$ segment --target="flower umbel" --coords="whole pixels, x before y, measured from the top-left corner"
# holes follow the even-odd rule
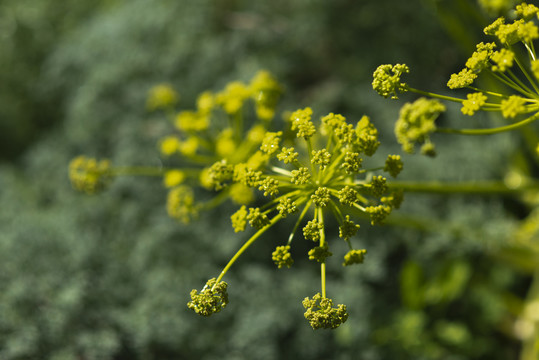
[[[409,68],[404,64],[391,65],[387,64],[385,65],[381,65],[374,71],[372,84],[373,88],[377,93],[386,98],[391,95],[392,99],[398,99],[397,92],[402,92],[407,91],[407,86],[405,83],[401,83],[401,76],[406,73],[409,73]]]
[[[191,300],[187,305],[190,309],[203,316],[209,316],[222,310],[228,303],[227,283],[223,281],[218,282],[214,277],[208,281],[200,293],[195,289],[190,292]]]
[[[99,160],[81,155],[73,159],[69,165],[69,176],[72,184],[75,189],[85,192],[88,194],[93,194],[105,188],[109,183],[111,179],[110,168],[110,160]]]
[[[335,329],[345,322],[348,318],[347,310],[345,305],[340,304],[336,307],[333,307],[333,302],[330,298],[323,297],[319,292],[311,298],[306,297],[302,303],[306,311],[304,315],[314,330],[319,329]]]
[[[399,118],[395,125],[395,132],[398,142],[402,144],[403,150],[409,153],[413,153],[415,144],[430,144],[430,134],[436,130],[435,121],[440,114],[447,109],[440,101],[433,99],[420,98],[413,103],[407,103],[401,108]],[[431,151],[428,155],[432,155]]]
[[[293,262],[290,253],[297,230],[301,228],[305,239],[316,243],[306,255],[320,265],[322,290],[319,297],[307,312],[309,320],[314,328],[335,328],[346,320],[343,304],[336,309],[332,308],[331,300],[327,298],[325,280],[326,264],[331,258],[330,242],[326,238],[327,222],[331,220],[331,214],[339,226],[339,236],[349,244],[359,227],[350,218],[358,212],[370,217],[372,224],[381,224],[391,211],[393,205],[385,177],[373,173],[383,169],[395,177],[402,169],[402,161],[398,155],[389,155],[384,166],[366,168],[364,159],[374,154],[379,145],[378,132],[368,117],[364,116],[354,124],[349,124],[344,116],[332,113],[322,118],[325,131],[318,131],[319,126],[312,119],[312,108],[306,108],[294,111],[290,117],[290,126],[297,136],[286,139],[286,131],[266,132],[260,147],[261,152],[268,156],[268,161],[255,171],[246,163],[235,164],[233,171],[225,170],[226,176],[213,176],[219,184],[232,186],[237,182],[257,189],[266,197],[264,205],[249,208],[242,206],[231,218],[233,227],[236,232],[245,230],[247,221],[256,232],[249,238],[228,263],[217,280],[220,281],[239,256],[271,227],[282,219],[297,214],[297,220],[285,244],[277,246],[271,257],[279,268],[292,266]],[[363,258],[360,250],[347,255],[347,263],[360,263]],[[217,174],[221,174],[226,163],[216,163]],[[280,145],[286,142],[290,143],[289,148]]]

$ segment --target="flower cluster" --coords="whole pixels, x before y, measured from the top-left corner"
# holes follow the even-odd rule
[[[299,232],[312,246],[305,256],[320,267],[322,288],[319,294],[304,300],[305,316],[314,329],[339,327],[348,317],[344,304],[334,308],[332,300],[326,296],[326,265],[333,258],[332,237],[340,237],[350,248],[339,263],[345,266],[363,263],[367,250],[353,248],[351,240],[360,227],[355,218],[367,218],[373,226],[383,223],[392,210],[400,206],[402,193],[391,189],[383,172],[394,178],[403,170],[403,164],[400,155],[388,155],[384,164],[373,164],[370,158],[379,148],[378,131],[367,115],[351,123],[343,115],[331,113],[313,121],[313,110],[308,107],[294,111],[286,117],[286,129],[274,129],[273,119],[281,87],[268,72],[260,72],[248,83],[230,82],[223,90],[215,93],[205,91],[198,97],[196,110],[174,111],[179,97],[169,86],[161,85],[151,90],[147,105],[150,110],[162,110],[173,125],[173,131],[160,139],[159,146],[166,167],[110,167],[109,162],[77,157],[70,166],[71,179],[76,188],[91,193],[104,187],[114,175],[147,175],[161,177],[168,192],[166,207],[170,217],[186,223],[196,219],[203,210],[229,199],[241,206],[230,218],[235,233],[252,228],[254,232],[232,258],[217,278],[210,279],[201,291],[193,290],[188,307],[200,315],[209,316],[223,309],[228,304],[227,284],[221,280],[238,257],[270,228],[282,219],[294,217],[295,224],[290,233],[272,252],[271,257],[278,268],[293,266],[293,241]],[[397,66],[386,70],[386,79],[378,86],[389,94],[401,89],[398,78],[408,68]],[[338,233],[331,236],[327,232],[329,220],[338,224]],[[196,199],[203,191],[212,196],[205,202]],[[249,102],[255,107],[249,112],[244,110]],[[247,114],[255,114],[255,120],[247,121]],[[424,114],[421,121],[427,122],[428,115]]]
[[[215,278],[209,280],[200,292],[194,289],[191,292],[191,300],[187,305],[190,309],[203,316],[209,316],[222,310],[228,303],[227,283],[223,281],[218,282]]]
[[[236,232],[247,230],[247,223],[255,232],[240,249],[225,268],[218,279],[220,281],[228,269],[245,250],[268,229],[282,219],[297,214],[296,222],[289,236],[272,252],[272,258],[278,268],[290,267],[294,261],[291,253],[293,242],[299,229],[307,241],[315,243],[306,256],[321,266],[322,291],[307,308],[306,317],[314,328],[335,328],[347,319],[346,309],[342,304],[336,309],[332,309],[332,300],[326,297],[325,278],[326,264],[333,254],[330,248],[329,234],[326,234],[327,222],[333,218],[339,226],[339,235],[348,245],[350,250],[344,257],[343,265],[359,264],[363,262],[366,250],[353,248],[350,241],[360,226],[350,219],[357,216],[370,218],[372,225],[381,224],[393,209],[399,207],[402,193],[389,191],[385,176],[374,174],[375,169],[382,169],[395,178],[402,169],[402,161],[399,155],[389,155],[384,166],[366,167],[367,158],[375,153],[379,145],[378,132],[368,117],[364,116],[354,124],[348,122],[344,116],[331,113],[321,118],[319,123],[313,122],[311,107],[294,111],[288,119],[292,133],[291,138],[284,138],[285,131],[267,132],[258,149],[267,156],[267,161],[259,167],[253,167],[247,162],[232,164],[220,162],[212,166],[212,176],[222,186],[229,187],[239,184],[258,190],[265,200],[263,206],[253,207],[241,206],[231,217],[232,226]]]
[[[109,160],[99,160],[81,155],[72,160],[69,165],[69,177],[73,187],[77,190],[82,191],[88,194],[93,194],[105,188],[109,184],[111,177],[111,168]]]
[[[302,303],[306,311],[304,315],[309,322],[313,329],[334,329],[338,327],[347,320],[348,316],[347,310],[345,305],[340,304],[335,308],[331,299],[326,298],[317,293],[311,298],[305,298]]]
[[[398,99],[397,92],[407,91],[407,86],[405,83],[401,83],[401,76],[410,71],[407,65],[403,64],[390,65],[386,64],[378,67],[374,72],[372,85],[374,90],[382,96],[386,97],[386,98],[392,95],[392,99]]]
[[[495,41],[477,44],[476,49],[466,62],[464,68],[456,74],[452,74],[447,84],[450,89],[460,89],[465,88],[470,90],[465,99],[431,93],[415,89],[402,82],[400,77],[409,70],[405,65],[380,65],[374,73],[373,89],[381,95],[387,98],[391,93],[395,99],[397,92],[408,91],[435,98],[457,102],[462,104],[461,110],[464,115],[472,116],[479,111],[495,111],[500,113],[504,118],[517,121],[505,126],[488,129],[444,129],[435,127],[435,120],[441,112],[445,111],[445,107],[436,100],[419,99],[412,104],[404,104],[395,130],[398,141],[402,144],[405,151],[412,152],[415,143],[422,144],[421,152],[428,155],[434,155],[434,147],[429,138],[429,134],[436,132],[458,133],[471,135],[490,134],[514,129],[539,119],[539,63],[533,42],[539,38],[539,28],[537,24],[539,17],[539,7],[524,2],[517,6],[514,12],[517,18],[509,22],[501,16],[483,30],[486,35],[494,37]],[[480,89],[474,85],[482,73],[487,73],[510,91],[501,94],[498,89]],[[526,53],[526,57],[521,57],[522,49]],[[520,116],[527,116],[519,120]]]
[[[257,169],[267,161],[268,155],[259,149],[274,116],[279,97],[282,92],[282,87],[268,71],[260,71],[247,83],[236,81],[227,84],[223,90],[215,92],[205,91],[198,96],[195,109],[175,110],[180,96],[169,84],[161,84],[150,89],[147,101],[147,109],[151,111],[162,111],[172,125],[168,132],[159,141],[158,146],[166,166],[162,168],[140,167],[120,167],[111,168],[108,161],[99,162],[81,157],[74,159],[70,166],[70,177],[75,188],[88,193],[93,193],[104,188],[114,176],[127,175],[162,176],[164,186],[169,190],[167,198],[167,212],[173,218],[185,223],[195,218],[201,210],[217,206],[228,198],[239,204],[250,204],[255,198],[254,190],[238,181],[231,186],[225,186],[226,182],[238,175],[234,173],[234,165],[240,163],[247,164],[252,169]],[[203,188],[214,195],[218,191],[222,196],[211,196],[210,200],[205,201],[196,198],[197,188]],[[268,181],[262,185],[268,194],[272,194],[276,185]],[[250,110],[249,106],[254,107],[255,119],[245,119]]]
[[[446,108],[442,103],[435,99],[429,99],[422,97],[411,103],[407,103],[401,108],[399,118],[395,125],[395,133],[397,140],[402,146],[403,150],[409,153],[413,152],[415,143],[422,144],[421,153],[431,156],[435,155],[433,143],[430,140],[430,134],[436,130],[435,121],[440,113],[444,112]]]

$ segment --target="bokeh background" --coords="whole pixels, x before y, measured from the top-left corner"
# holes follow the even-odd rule
[[[381,132],[381,154],[402,153],[391,130],[406,96],[397,101],[384,100],[371,90],[372,72],[381,63],[407,63],[413,70],[406,80],[417,88],[444,92],[450,74],[460,69],[475,44],[482,39],[482,28],[513,5],[510,1],[439,0],[293,0],[255,1],[233,0],[1,0],[0,9],[0,360],[298,359],[519,359],[526,333],[515,325],[537,267],[533,258],[508,256],[507,244],[533,211],[517,197],[410,194],[391,225],[373,228],[364,222],[355,242],[370,252],[364,266],[342,269],[339,258],[329,265],[328,292],[335,302],[348,305],[350,320],[336,331],[313,331],[303,317],[302,299],[319,291],[319,269],[302,253],[294,254],[297,263],[290,269],[276,270],[270,254],[290,229],[279,226],[250,249],[227,275],[231,303],[222,313],[203,319],[186,308],[190,292],[218,273],[245,238],[233,233],[228,220],[235,206],[228,204],[187,226],[167,217],[165,207],[166,191],[158,179],[120,178],[106,191],[91,197],[74,191],[69,184],[66,165],[78,154],[110,158],[115,165],[160,165],[157,144],[164,120],[145,111],[147,91],[154,85],[166,81],[181,93],[181,106],[192,108],[198,92],[221,89],[229,80],[249,80],[260,68],[270,70],[286,88],[279,111],[311,106],[317,115],[336,111],[353,120],[367,113]],[[531,172],[518,133],[484,138],[434,137],[440,155],[434,159],[405,154],[404,180],[501,180],[511,172]],[[490,118],[463,118],[458,108],[451,106],[440,122],[465,127],[499,120]]]

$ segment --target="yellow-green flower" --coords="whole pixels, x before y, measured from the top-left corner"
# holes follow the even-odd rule
[[[149,90],[148,96],[146,104],[147,109],[151,111],[155,110],[171,108],[178,102],[179,96],[172,86],[168,84],[160,84],[153,87]]]
[[[513,118],[520,114],[526,111],[525,103],[526,105],[526,99],[516,95],[513,95],[508,98],[504,100],[502,100],[501,105],[501,111],[503,116],[507,118]]]
[[[467,68],[462,70],[457,74],[452,74],[450,79],[447,84],[447,85],[450,89],[454,89],[463,88],[472,84],[477,77],[477,74],[476,74],[471,70]]]
[[[110,161],[105,159],[103,160],[99,160],[81,155],[72,160],[69,165],[69,176],[72,185],[75,189],[89,194],[93,194],[105,188],[109,184],[111,179],[110,172]]]
[[[165,173],[163,181],[165,186],[165,187],[169,188],[174,187],[180,184],[185,180],[186,176],[184,172],[180,170],[174,169],[176,170],[170,170]]]
[[[481,92],[467,94],[467,99],[462,102],[461,112],[466,115],[472,116],[477,111],[486,103],[487,97]]]

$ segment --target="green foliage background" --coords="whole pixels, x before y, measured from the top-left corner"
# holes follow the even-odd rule
[[[150,86],[166,80],[180,91],[182,106],[191,107],[199,91],[221,88],[229,80],[247,80],[259,69],[269,69],[286,86],[281,111],[312,105],[317,115],[337,111],[354,120],[367,113],[381,132],[384,154],[400,151],[391,130],[402,102],[383,101],[370,89],[372,71],[381,63],[405,62],[413,68],[409,80],[416,85],[442,91],[449,75],[461,66],[468,47],[451,28],[467,25],[472,39],[488,18],[472,1],[322,0],[269,1],[213,0],[129,0],[71,1],[37,0],[5,0],[0,3],[0,219],[0,359],[363,359],[515,359],[520,345],[508,336],[504,325],[511,315],[507,305],[512,296],[525,296],[530,277],[493,257],[528,211],[522,204],[493,197],[409,195],[395,220],[400,225],[372,228],[364,223],[357,239],[370,252],[364,266],[343,270],[336,255],[329,263],[328,290],[335,302],[347,304],[351,317],[338,330],[314,332],[303,319],[301,301],[319,288],[318,270],[298,248],[294,268],[278,271],[271,261],[271,252],[288,230],[279,227],[259,241],[227,276],[231,302],[225,311],[211,318],[199,318],[186,308],[190,290],[216,274],[245,239],[232,232],[227,214],[234,206],[203,215],[200,222],[184,226],[167,217],[164,205],[166,192],[156,179],[121,178],[105,193],[90,197],[72,191],[67,178],[68,160],[81,153],[110,158],[116,165],[160,165],[156,142],[165,130],[163,120],[145,112],[145,97]],[[502,178],[514,161],[520,141],[515,134],[482,139],[436,137],[439,155],[435,160],[406,155],[403,179],[481,180]],[[455,107],[440,121],[466,124]],[[335,244],[335,254],[344,253],[344,245]],[[457,17],[463,7],[469,17]]]

